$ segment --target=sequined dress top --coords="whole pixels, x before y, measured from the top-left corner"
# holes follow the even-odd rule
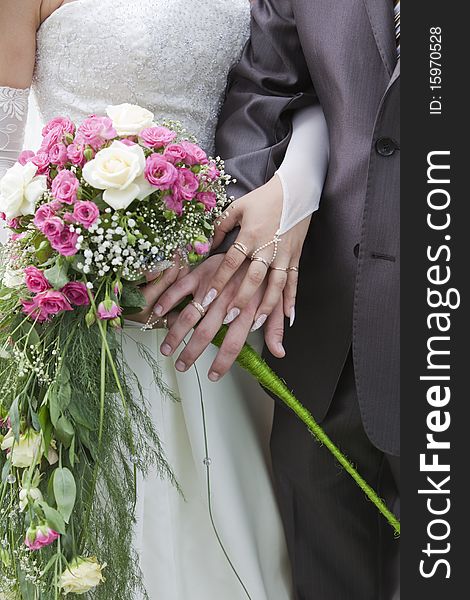
[[[104,114],[107,105],[127,102],[140,105],[154,112],[157,121],[173,119],[181,122],[208,152],[213,153],[215,128],[229,70],[238,60],[249,35],[249,0],[74,0],[57,9],[40,27],[37,38],[37,57],[33,85],[41,114],[46,121],[58,115],[67,116],[78,122],[91,114]]]

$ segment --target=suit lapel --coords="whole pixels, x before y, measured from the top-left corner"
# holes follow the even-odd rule
[[[393,0],[363,0],[366,9],[373,33],[380,55],[390,77],[392,76],[396,65],[396,46],[394,22],[393,7]]]

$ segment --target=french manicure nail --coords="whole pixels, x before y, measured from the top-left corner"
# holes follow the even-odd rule
[[[261,314],[255,321],[251,329],[251,332],[255,331],[261,327],[265,322],[267,318],[267,315],[265,314]]]
[[[167,356],[171,353],[172,349],[170,345],[166,343],[163,343],[161,347],[161,351],[163,355]]]
[[[154,314],[158,316],[162,316],[161,315],[163,311],[163,306],[162,306],[159,304],[157,304],[154,308]]]
[[[240,313],[240,309],[235,307],[228,312],[223,322],[223,324],[230,324],[234,319],[238,317]]]
[[[215,299],[217,296],[217,290],[213,288],[209,290],[209,291],[204,298],[202,302],[202,304],[203,308],[207,308]]]
[[[284,356],[285,354],[285,350],[282,344],[283,343],[278,343],[277,346],[278,351]]]
[[[177,360],[177,361],[175,364],[175,368],[179,371],[184,372],[186,369],[186,364],[181,360]]]
[[[290,321],[289,326],[292,327],[294,323],[295,319],[295,308],[293,305],[290,311]]]
[[[213,371],[211,371],[208,376],[211,381],[214,382],[218,381],[218,380],[220,376],[217,372]]]

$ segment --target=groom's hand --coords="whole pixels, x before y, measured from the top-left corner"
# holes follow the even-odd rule
[[[161,352],[167,356],[173,355],[191,329],[197,326],[188,343],[179,356],[175,365],[178,370],[184,372],[192,365],[208,346],[222,325],[227,313],[227,309],[236,294],[250,264],[248,260],[233,277],[219,297],[214,300],[207,309],[207,313],[202,319],[197,309],[191,304],[185,307],[170,329],[161,346]],[[255,316],[264,294],[264,286],[260,286],[249,302],[235,319],[231,322],[226,336],[209,371],[209,380],[218,381],[231,367],[241,350],[253,326]],[[159,299],[156,312],[157,315],[164,315],[188,295],[192,295],[195,301],[201,303],[208,285],[223,259],[223,255],[217,255],[209,258],[190,273],[172,285]],[[282,304],[280,304],[266,323],[265,328],[266,342],[271,352],[280,358],[286,355],[282,346],[283,316]]]

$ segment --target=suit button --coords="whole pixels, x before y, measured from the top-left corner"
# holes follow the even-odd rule
[[[381,137],[376,142],[376,150],[379,155],[386,157],[393,155],[398,147],[396,143],[393,139],[385,137]]]
[[[358,257],[359,253],[360,245],[358,244],[357,243],[354,247],[353,252],[356,258]]]

